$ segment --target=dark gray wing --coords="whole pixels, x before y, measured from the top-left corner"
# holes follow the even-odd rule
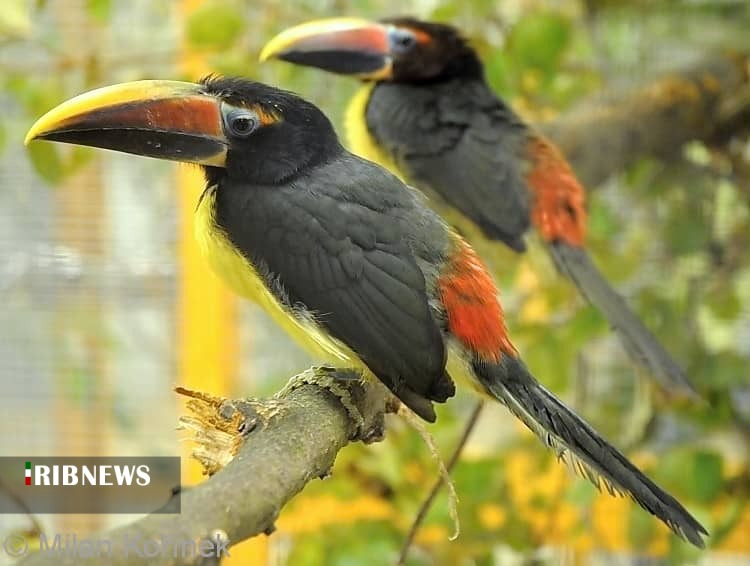
[[[217,220],[233,242],[255,265],[266,269],[270,284],[291,308],[313,313],[317,322],[356,352],[373,372],[404,402],[428,421],[435,418],[430,400],[442,402],[454,393],[454,386],[445,373],[446,354],[440,330],[429,308],[424,277],[404,237],[399,208],[414,205],[397,179],[361,160],[348,160],[346,164],[329,164],[308,177],[288,186],[254,189],[238,197],[233,207],[219,205]],[[234,215],[230,208],[246,212]]]
[[[367,108],[368,127],[377,141],[391,153],[413,184],[431,196],[436,196],[478,225],[489,238],[501,240],[517,251],[525,250],[523,236],[530,226],[531,197],[524,176],[526,129],[514,113],[481,82],[454,81],[439,85],[379,85],[374,91]]]

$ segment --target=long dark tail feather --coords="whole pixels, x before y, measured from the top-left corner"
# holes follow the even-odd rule
[[[548,247],[559,270],[573,281],[587,300],[603,314],[620,337],[628,353],[640,364],[668,391],[685,393],[696,400],[700,397],[680,367],[652,333],[630,309],[623,299],[610,285],[592,261],[585,249],[560,242],[555,242]]]
[[[624,455],[606,441],[592,428],[539,383],[530,373],[521,360],[504,355],[500,364],[477,359],[472,364],[477,377],[489,394],[501,402],[563,460],[575,471],[589,480],[600,490],[603,485],[611,495],[627,495],[642,507],[665,523],[674,533],[698,547],[704,548],[705,544],[702,536],[708,534],[704,527],[674,498],[660,488],[631,463]]]

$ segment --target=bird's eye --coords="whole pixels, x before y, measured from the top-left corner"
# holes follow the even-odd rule
[[[391,46],[391,50],[395,53],[401,54],[410,51],[417,43],[417,39],[414,33],[408,30],[396,28],[391,30],[389,39]]]
[[[226,113],[225,120],[225,124],[229,134],[241,138],[247,137],[255,131],[259,124],[258,117],[251,111],[244,109],[233,109]]]

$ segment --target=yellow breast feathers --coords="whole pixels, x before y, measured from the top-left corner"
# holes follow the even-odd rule
[[[366,111],[375,83],[367,83],[357,91],[347,106],[344,119],[345,125],[345,130],[350,150],[359,156],[374,162],[386,168],[404,181],[404,179],[395,162],[387,152],[376,143],[368,129],[366,119]]]

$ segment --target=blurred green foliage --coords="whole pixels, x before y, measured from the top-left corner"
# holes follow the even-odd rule
[[[186,27],[186,33],[189,43],[196,48],[203,48],[215,50],[223,50],[229,48],[239,39],[245,27],[245,23],[242,12],[236,3],[225,1],[211,1],[206,3],[192,13],[188,19]]]
[[[665,163],[642,159],[592,192],[589,202],[589,245],[597,262],[685,367],[708,401],[707,406],[670,405],[643,385],[602,319],[557,275],[545,255],[536,251],[521,259],[504,250],[495,251],[512,332],[534,373],[567,399],[614,442],[632,453],[651,475],[689,507],[715,535],[708,543],[735,552],[750,553],[750,523],[748,453],[750,446],[750,418],[740,399],[748,399],[750,358],[750,148],[747,132],[719,146],[688,143],[681,158]],[[357,0],[320,5],[305,1],[280,4],[234,0],[208,0],[187,18],[174,17],[190,48],[205,53],[214,71],[247,74],[295,90],[318,103],[338,123],[356,82],[278,63],[258,67],[256,55],[267,38],[286,27],[314,17],[343,14],[376,17],[408,12],[461,25],[483,55],[490,83],[531,120],[548,119],[606,85],[612,88],[645,80],[648,70],[680,67],[693,54],[713,49],[749,49],[750,7],[744,2],[626,1],[439,1],[421,9],[388,0]],[[695,551],[664,532],[640,509],[602,495],[581,480],[570,480],[566,470],[532,438],[518,430],[494,408],[455,473],[463,531],[457,542],[447,542],[452,528],[444,496],[431,512],[410,563],[496,563],[500,544],[531,560],[545,544],[570,545],[583,554],[593,549],[664,555],[676,564],[696,557]],[[395,555],[417,507],[437,472],[419,437],[394,420],[386,442],[374,447],[351,446],[342,455],[331,480],[314,483],[281,517],[278,538],[287,542],[284,558],[288,564],[381,564]],[[54,56],[49,72],[28,71],[23,61],[8,56],[0,60],[0,91],[15,102],[26,124],[61,100],[93,85],[128,53],[111,56],[91,50],[82,58],[71,57],[60,45],[54,25],[38,26],[35,21],[49,19],[50,3],[8,0],[0,14],[0,40],[3,48],[38,49]],[[89,163],[93,152],[34,143],[27,154],[33,168],[49,184],[59,183]],[[446,453],[458,437],[470,400],[462,397],[442,410],[433,432]],[[107,27],[117,0],[86,0],[86,10],[96,25]],[[0,124],[0,151],[19,140]],[[332,500],[344,502],[334,517],[327,517],[325,508]],[[293,526],[304,516],[320,523],[313,529]]]

